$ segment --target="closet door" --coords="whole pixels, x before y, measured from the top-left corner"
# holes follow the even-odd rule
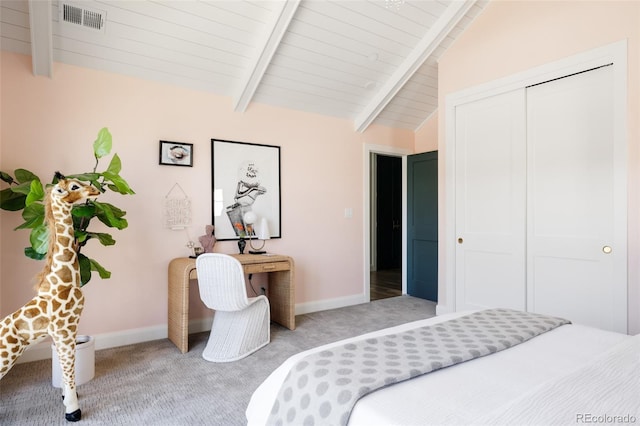
[[[616,217],[616,212],[626,212],[626,181],[624,147],[615,136],[614,117],[613,65],[530,87],[527,91],[528,230],[527,235],[527,309],[531,311],[566,317],[574,322],[626,333],[627,308],[626,303],[626,220]]]
[[[526,166],[525,131],[525,103],[524,88],[456,107],[455,189],[456,199],[456,252],[455,257],[456,310],[479,309],[498,306],[524,310],[526,306],[525,299],[525,170]]]

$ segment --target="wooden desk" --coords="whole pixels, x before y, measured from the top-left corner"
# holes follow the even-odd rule
[[[290,257],[281,255],[268,255],[234,254],[232,256],[240,261],[246,274],[268,273],[269,281],[268,296],[270,304],[271,321],[272,320],[292,330],[295,329],[295,297],[294,274],[294,262]],[[186,257],[173,259],[170,263],[168,269],[168,338],[184,353],[188,352],[189,279],[197,279],[196,259]]]

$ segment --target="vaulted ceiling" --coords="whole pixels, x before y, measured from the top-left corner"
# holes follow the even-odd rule
[[[241,113],[256,102],[352,120],[356,131],[363,131],[372,123],[415,131],[437,109],[438,59],[481,11],[489,0],[288,0],[284,1],[252,0],[105,1],[83,0],[1,0],[0,5],[0,45],[2,49],[32,56],[33,74],[54,77],[52,62],[60,62],[174,84],[230,97],[230,107]]]

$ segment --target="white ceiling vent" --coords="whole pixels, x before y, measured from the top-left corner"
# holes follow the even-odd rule
[[[106,15],[105,11],[87,8],[83,6],[79,6],[71,3],[61,1],[59,4],[59,21],[65,23],[100,32],[104,32],[104,27]]]

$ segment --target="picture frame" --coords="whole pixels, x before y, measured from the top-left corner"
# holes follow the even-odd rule
[[[159,164],[162,165],[178,166],[193,167],[193,144],[187,143],[167,141],[159,140]]]
[[[280,146],[215,139],[211,139],[212,145],[212,220],[216,239],[220,241],[247,238],[255,234],[253,227],[247,227],[243,219],[246,212],[250,210],[257,216],[256,226],[262,223],[262,219],[266,219],[271,238],[281,238],[281,203]]]

